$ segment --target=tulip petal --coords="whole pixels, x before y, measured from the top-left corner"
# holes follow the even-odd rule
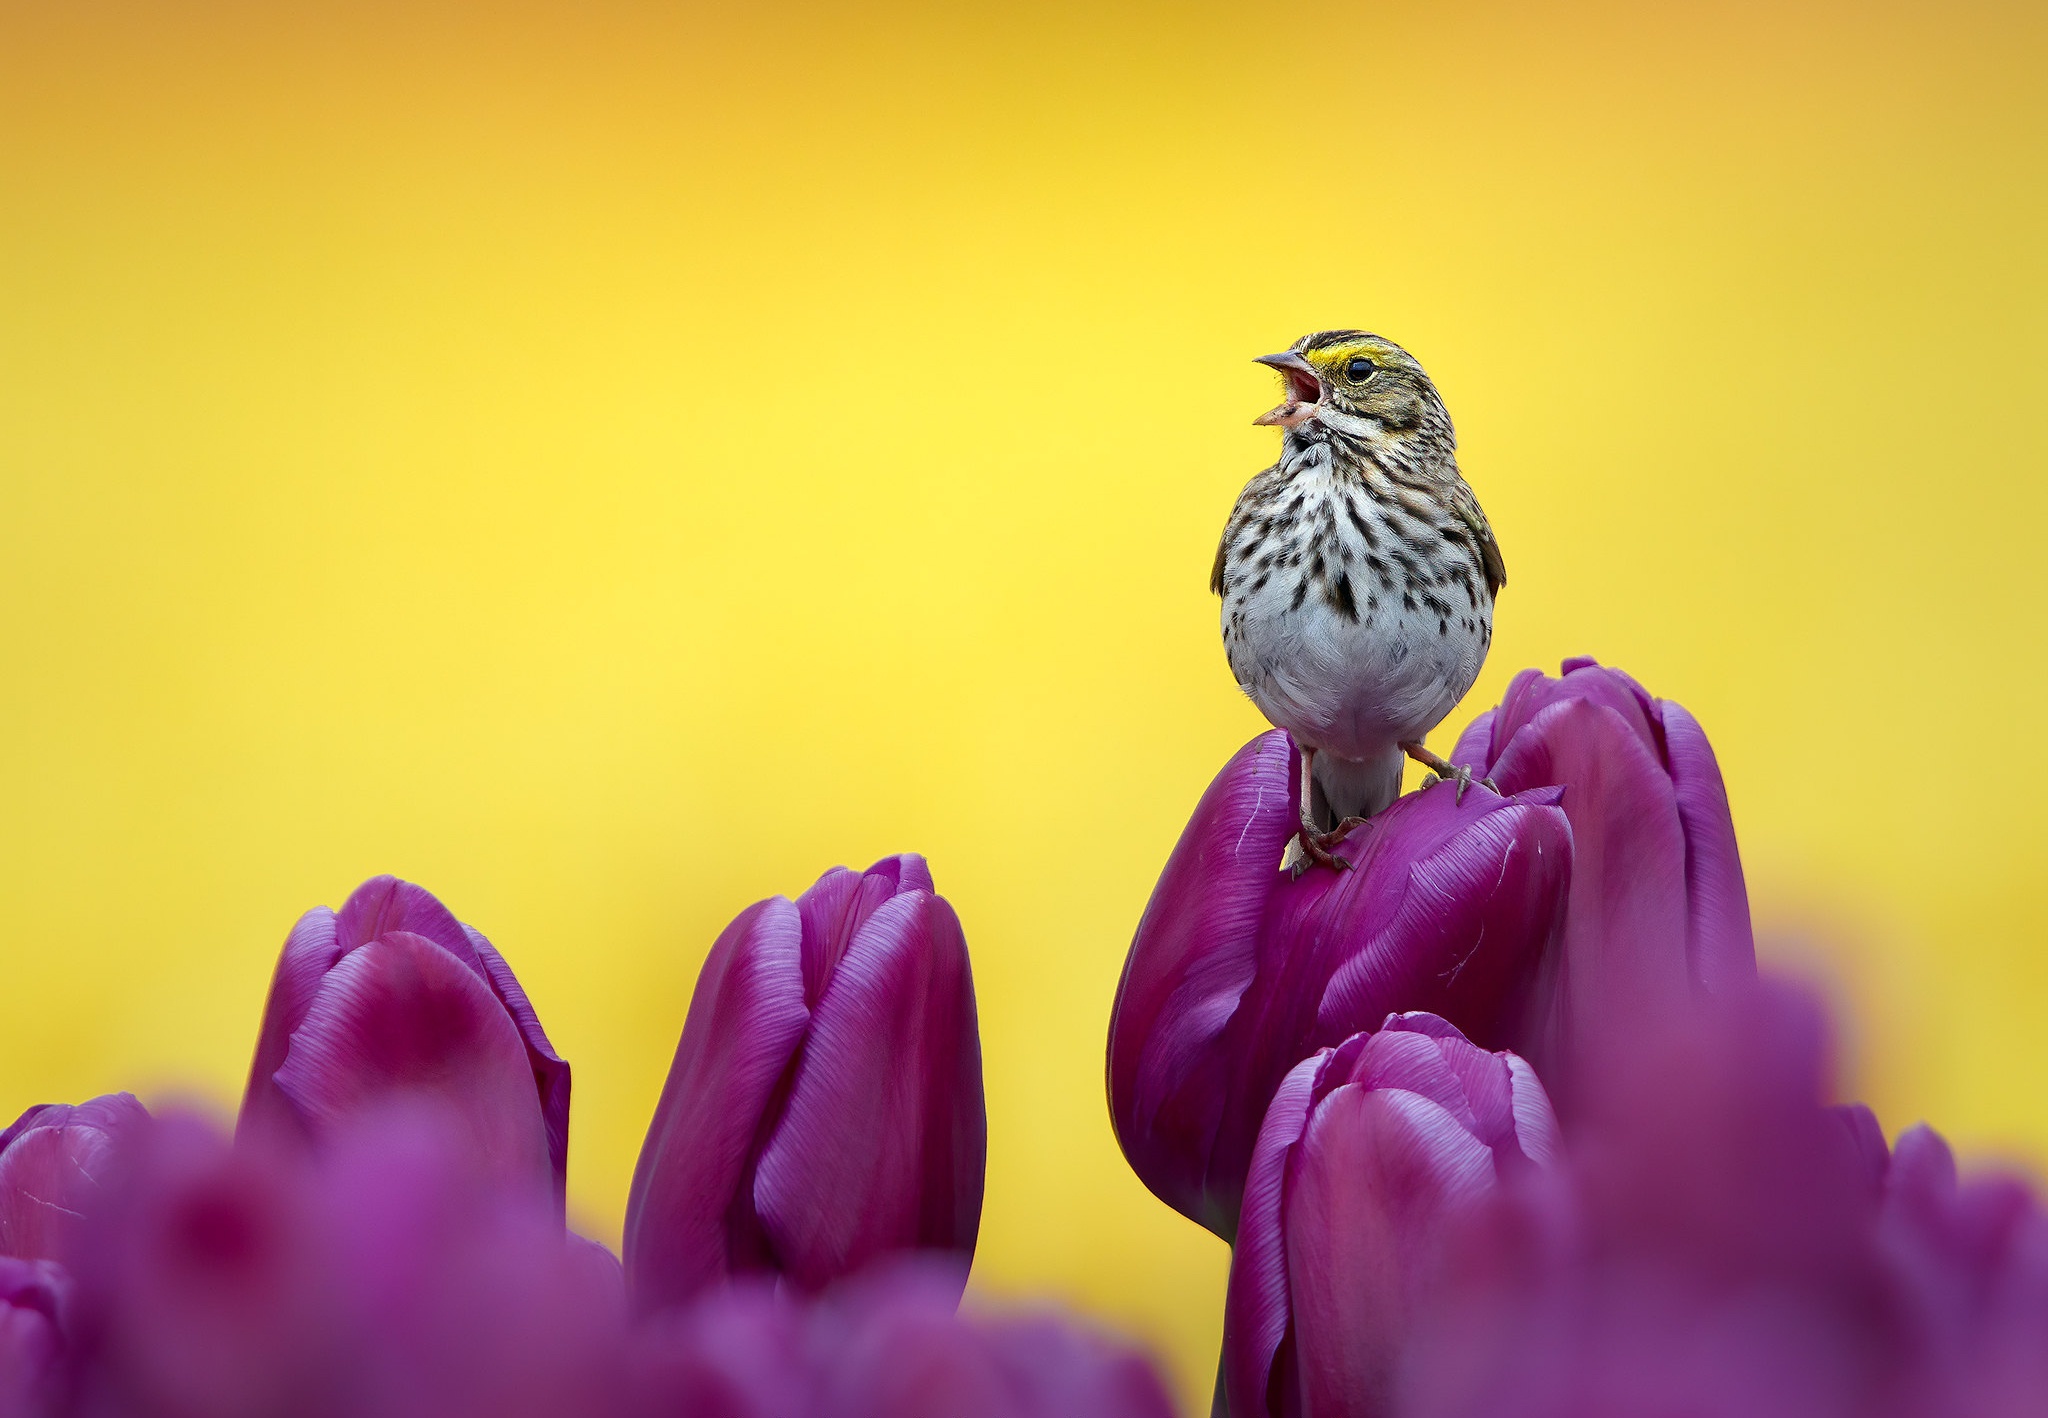
[[[467,930],[433,894],[413,883],[382,874],[365,882],[353,892],[336,915],[336,934],[343,950],[352,949],[387,934],[401,931],[424,937],[483,975]]]
[[[571,1066],[556,1053],[529,1000],[508,963],[481,933],[464,925],[465,932],[482,967],[485,979],[518,1029],[539,1096],[546,1133],[558,1207],[565,1206],[568,1137],[571,1089]]]
[[[637,1402],[633,1412],[651,1415],[686,1415],[690,1418],[813,1418],[820,1413],[812,1354],[806,1353],[805,1312],[763,1281],[738,1280],[708,1292],[693,1305],[676,1307],[649,1317],[635,1328],[631,1381]]]
[[[795,901],[803,923],[803,954],[806,1003],[815,1008],[835,967],[859,931],[872,914],[897,894],[898,873],[894,859],[887,859],[875,869],[860,874],[842,867],[828,871]]]
[[[281,952],[265,1005],[237,1127],[238,1139],[303,1139],[305,1129],[296,1112],[275,1086],[274,1075],[286,1058],[292,1033],[300,1026],[328,972],[345,952],[338,933],[335,913],[323,906],[307,911],[294,925]]]
[[[1712,747],[1694,717],[1680,705],[1665,700],[1658,705],[1667,761],[1687,848],[1686,877],[1689,905],[1688,946],[1692,978],[1709,991],[1722,992],[1756,977],[1755,951],[1746,887],[1725,787]]]
[[[149,1115],[131,1094],[121,1093],[94,1099],[82,1105],[42,1105],[30,1108],[0,1136],[0,1255],[30,1260],[67,1258],[86,1213],[98,1202],[124,1133],[148,1123]]]
[[[1275,1091],[1255,1143],[1245,1184],[1228,1279],[1221,1377],[1230,1415],[1247,1418],[1265,1414],[1273,1367],[1288,1330],[1290,1309],[1285,1205],[1294,1150],[1306,1129],[1319,1081],[1330,1065],[1333,1051],[1326,1049],[1292,1067]]]
[[[689,1299],[707,1286],[729,1277],[733,1250],[744,1260],[765,1261],[765,1241],[751,1203],[747,1171],[753,1147],[811,1019],[804,1000],[800,915],[792,902],[780,897],[757,903],[733,921],[714,944],[702,967],[676,1053],[637,1164],[627,1211],[623,1254],[632,1301],[642,1313]]]
[[[1489,721],[1489,734],[1483,762],[1485,775],[1490,776],[1514,735],[1540,711],[1554,701],[1558,684],[1538,669],[1530,668],[1517,672],[1499,705],[1485,716]],[[1480,765],[1468,764],[1478,773]]]
[[[1413,797],[1416,809],[1398,819],[1386,814],[1381,855],[1360,865],[1360,906],[1339,928],[1350,958],[1330,976],[1316,1003],[1315,1042],[1332,1042],[1360,1029],[1377,1029],[1392,1010],[1434,1012],[1455,1024],[1465,1036],[1490,1048],[1506,1042],[1522,1019],[1542,955],[1556,933],[1566,898],[1573,857],[1570,833],[1553,789],[1459,808],[1453,786],[1444,783]]]
[[[1171,1418],[1175,1410],[1156,1371],[1139,1355],[1047,1316],[1012,1319],[980,1326],[982,1339],[1007,1384],[1021,1418]],[[964,1411],[956,1406],[934,1410],[945,1418]]]
[[[1515,1143],[1522,1156],[1539,1167],[1548,1168],[1558,1165],[1564,1156],[1561,1131],[1548,1094],[1534,1070],[1522,1057],[1509,1053],[1503,1058],[1509,1075]],[[1507,1162],[1501,1148],[1495,1147],[1496,1164]]]
[[[1284,879],[1278,868],[1285,843],[1297,828],[1293,781],[1297,755],[1286,735],[1276,729],[1251,741],[1234,756],[1207,789],[1160,876],[1130,948],[1113,1010],[1108,1049],[1108,1089],[1117,1138],[1130,1164],[1152,1192],[1178,1211],[1228,1237],[1235,1223],[1235,1195],[1219,1204],[1206,1193],[1206,1174],[1235,1064],[1217,1043],[1253,979],[1261,920]],[[1247,1146],[1258,1122],[1255,1114],[1246,1133]]]
[[[1539,784],[1566,784],[1562,806],[1571,823],[1573,855],[1562,959],[1557,962],[1547,1024],[1509,1043],[1545,1076],[1562,1065],[1563,1038],[1581,1038],[1642,1017],[1663,1014],[1689,997],[1691,978],[1684,946],[1688,928],[1686,843],[1672,784],[1645,739],[1617,708],[1572,697],[1550,704],[1513,737],[1493,772],[1504,790]]]
[[[1475,718],[1460,735],[1454,746],[1450,761],[1471,768],[1476,777],[1484,777],[1493,757],[1492,742],[1494,725],[1499,715],[1498,709],[1488,709]]]
[[[1571,861],[1569,828],[1552,788],[1509,799],[1439,785],[1399,800],[1343,846],[1354,868],[1341,874],[1318,870],[1275,885],[1255,938],[1254,977],[1194,1081],[1205,1084],[1216,1122],[1207,1145],[1198,1219],[1228,1240],[1250,1152],[1267,1101],[1281,1076],[1306,1053],[1380,1026],[1395,1010],[1422,1009],[1444,1015],[1488,1048],[1509,1042],[1540,1003],[1538,971],[1561,921]]]
[[[1456,1118],[1468,1131],[1479,1132],[1479,1122],[1465,1083],[1452,1059],[1436,1040],[1421,1033],[1395,1028],[1384,1028],[1369,1037],[1355,1067],[1350,1071],[1350,1080],[1374,1089],[1400,1089],[1430,1099]],[[1466,1053],[1491,1062],[1493,1056],[1460,1040]],[[1504,1114],[1507,1097],[1503,1079],[1497,1112]]]
[[[386,934],[349,953],[329,972],[274,1075],[278,1090],[317,1133],[395,1096],[419,1094],[443,1100],[466,1127],[468,1144],[507,1179],[552,1189],[547,1135],[520,1033],[479,974],[429,939],[403,931]]]
[[[309,1191],[290,1151],[232,1148],[208,1126],[173,1115],[150,1129],[132,1167],[125,1167],[105,1219],[86,1238],[77,1272],[82,1304],[92,1315],[92,1358],[79,1411],[166,1414],[319,1414],[329,1412],[343,1372],[341,1306],[309,1214]]]
[[[69,1306],[70,1281],[63,1268],[54,1262],[0,1255],[0,1414],[25,1417],[54,1411],[56,1386],[65,1350],[66,1312]]]
[[[1369,1415],[1389,1412],[1403,1338],[1410,1332],[1416,1300],[1435,1276],[1447,1214],[1485,1197],[1497,1180],[1492,1152],[1438,1104],[1399,1089],[1372,1090],[1353,1084],[1336,1088],[1317,1105],[1300,1144],[1287,1221],[1287,1268],[1302,1411],[1319,1415]]]
[[[973,990],[964,937],[949,903],[921,891],[898,896],[873,912],[841,958],[815,1011],[784,1113],[760,1158],[754,1182],[754,1202],[783,1274],[813,1290],[892,1249],[929,1248],[971,1253],[978,1229],[985,1165],[985,1121]]]

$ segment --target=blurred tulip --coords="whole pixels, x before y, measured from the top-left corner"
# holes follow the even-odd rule
[[[1922,1394],[1951,1403],[1951,1411],[2002,1418],[2037,1413],[2048,1400],[2048,1211],[2025,1183],[2010,1176],[1988,1176],[1961,1183],[1950,1148],[1923,1124],[1903,1133],[1891,1158],[1880,1221],[1880,1247],[1889,1266],[1900,1278],[1921,1354]]]
[[[1405,1418],[1622,1418],[1680,1412],[1691,1418],[2011,1418],[2040,1411],[2048,1379],[2048,1228],[2028,1189],[2011,1181],[1958,1188],[1945,1148],[1928,1133],[1908,1134],[1889,1158],[1867,1110],[1825,1106],[1827,1052],[1819,1011],[1794,993],[1753,988],[1631,1023],[1614,1043],[1593,1042],[1583,1109],[1566,1166],[1509,1183],[1498,1202],[1453,1227],[1452,1261],[1408,1352],[1393,1413]]]
[[[70,1284],[63,1267],[53,1261],[0,1256],[0,1414],[8,1418],[42,1418],[57,1411],[62,1397],[66,1321]]]
[[[292,930],[279,960],[267,1002],[238,1126],[239,1137],[264,1141],[321,1138],[351,1119],[407,1095],[442,1099],[475,1150],[505,1172],[550,1189],[559,1208],[565,1193],[571,1068],[555,1052],[510,968],[482,934],[460,923],[424,888],[383,875],[359,886],[338,913],[322,907],[307,912]]]
[[[625,1399],[625,1304],[619,1264],[601,1246],[566,1233],[550,1206],[538,1204],[528,1188],[508,1186],[477,1154],[450,1144],[453,1132],[439,1106],[412,1102],[358,1122],[327,1149],[316,1180],[321,1220],[336,1259],[334,1291],[342,1297],[357,1349],[350,1373],[362,1418],[610,1418]]]
[[[1172,1408],[1157,1374],[1141,1356],[1050,1314],[973,1319],[955,1314],[959,1276],[951,1266],[883,1266],[805,1302],[756,1281],[710,1290],[695,1303],[652,1317],[641,1338],[639,1418],[931,1418],[1170,1418]]]
[[[1231,1268],[1225,1319],[1222,1388],[1234,1418],[1311,1414],[1326,1418],[1387,1413],[1414,1313],[1436,1286],[1448,1226],[1524,1169],[1556,1163],[1559,1137],[1548,1100],[1531,1067],[1515,1055],[1481,1050],[1435,1015],[1408,1013],[1304,1061],[1285,1076],[1259,1133]]]
[[[673,1063],[636,1168],[626,1219],[624,1256],[630,1291],[640,1311],[685,1301],[708,1285],[746,1272],[771,1272],[812,1291],[890,1252],[925,1248],[971,1258],[978,1228],[985,1166],[985,1123],[974,999],[965,941],[953,909],[935,893],[923,858],[908,854],[883,860],[863,873],[835,868],[794,903],[779,896],[749,908],[720,936],[703,965]]]
[[[77,1272],[79,1412],[97,1418],[460,1418],[613,1418],[625,1397],[624,1301],[618,1268],[599,1248],[564,1233],[551,1199],[474,1152],[442,1104],[413,1095],[340,1122],[318,1150],[232,1147],[213,1127],[189,1117],[168,1117],[128,1154],[105,1202],[87,1221]]]
[[[32,1107],[0,1134],[0,1255],[34,1259],[65,1259],[81,1217],[97,1197],[120,1144],[149,1121],[148,1113],[131,1094],[119,1093],[96,1098],[80,1105],[51,1104]]]
[[[1697,721],[1679,704],[1654,698],[1630,677],[1584,657],[1566,660],[1557,680],[1530,669],[1516,676],[1500,706],[1480,716],[1462,735],[1451,758],[1511,794],[1558,785],[1572,831],[1574,867],[1560,950],[1545,966],[1543,1017],[1518,1044],[1555,1090],[1572,1082],[1558,1071],[1568,1062],[1574,1037],[1597,1034],[1644,1011],[1680,1007],[1692,995],[1737,989],[1755,977],[1754,947],[1744,880],[1727,798],[1715,755]]]
[[[327,1418],[347,1411],[349,1351],[331,1255],[317,1229],[307,1175],[296,1156],[280,1150],[233,1151],[212,1127],[175,1113],[159,1120],[128,1153],[107,1198],[85,1227],[77,1270],[82,1412],[114,1418],[250,1418],[274,1414]]]
[[[1289,875],[1279,869],[1284,846],[1295,830],[1296,752],[1285,734],[1274,730],[1244,746],[1206,791],[1158,881],[1129,951],[1109,1030],[1108,1089],[1113,1121],[1126,1158],[1156,1196],[1227,1240],[1233,1238],[1255,1137],[1280,1079],[1314,1051],[1378,1027],[1391,1011],[1439,1013],[1487,1048],[1509,1046],[1530,1030],[1538,973],[1561,923],[1572,866],[1571,832],[1553,787],[1507,797],[1440,784],[1399,800],[1337,849],[1354,869]]]

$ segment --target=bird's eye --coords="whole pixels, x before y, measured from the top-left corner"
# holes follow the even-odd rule
[[[1357,357],[1350,360],[1346,368],[1347,377],[1354,382],[1367,382],[1377,371],[1377,367],[1372,360],[1362,357]]]

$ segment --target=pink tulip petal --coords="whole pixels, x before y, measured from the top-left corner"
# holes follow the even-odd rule
[[[275,1075],[276,1086],[317,1134],[396,1096],[416,1094],[443,1099],[467,1129],[467,1144],[507,1178],[552,1192],[553,1180],[546,1130],[520,1033],[480,975],[435,942],[402,930],[381,936],[347,955],[328,973]]]
[[[754,1202],[783,1274],[813,1290],[892,1249],[929,1248],[971,1252],[978,1229],[985,1158],[985,1132],[974,1000],[966,947],[957,918],[943,899],[912,891],[874,910],[842,956],[814,1013],[785,1111],[761,1156],[754,1182]]]
[[[759,1132],[811,1020],[804,996],[800,915],[794,903],[779,897],[758,903],[737,917],[713,946],[702,967],[676,1053],[637,1164],[627,1211],[623,1256],[633,1303],[642,1313],[682,1302],[730,1275],[734,1250],[743,1262],[766,1264],[765,1238],[753,1209],[748,1169]]]

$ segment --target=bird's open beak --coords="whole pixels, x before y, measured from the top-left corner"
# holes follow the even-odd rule
[[[1260,425],[1276,425],[1292,428],[1314,415],[1323,392],[1322,382],[1313,367],[1297,353],[1291,351],[1259,357],[1256,361],[1278,370],[1286,380],[1288,397],[1282,404],[1255,419],[1254,423]]]

